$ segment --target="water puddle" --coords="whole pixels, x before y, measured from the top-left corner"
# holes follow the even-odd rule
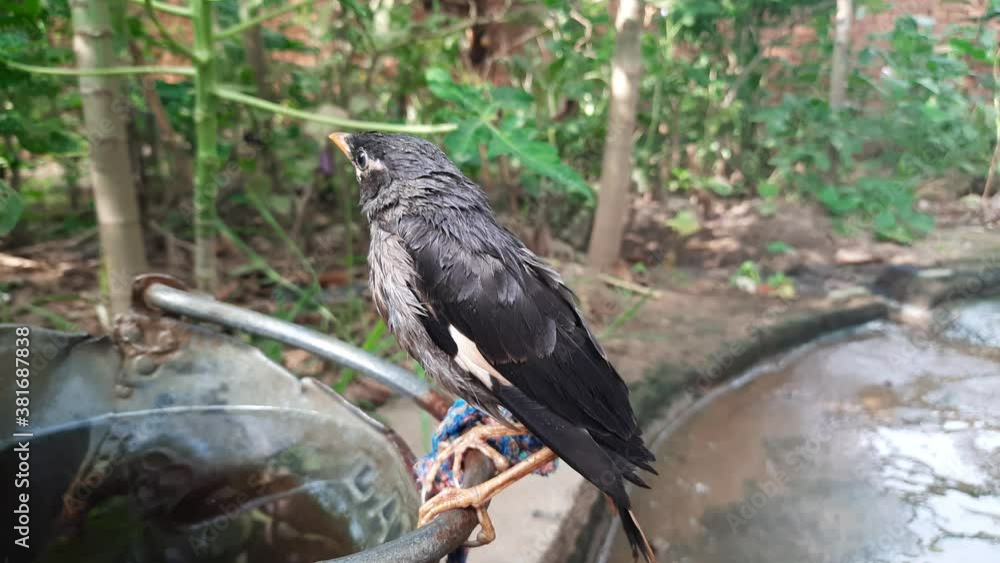
[[[995,563],[1000,560],[1000,363],[944,344],[927,344],[894,327],[882,327],[794,353],[717,397],[674,429],[657,444],[658,472],[653,491],[635,493],[636,511],[662,561],[684,563],[927,563],[936,562]],[[607,561],[632,561],[621,537],[617,537]]]

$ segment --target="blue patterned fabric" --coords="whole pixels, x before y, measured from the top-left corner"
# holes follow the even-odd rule
[[[475,426],[486,424],[499,424],[488,415],[459,398],[451,407],[432,438],[430,452],[417,462],[415,470],[421,481],[436,459],[440,450],[447,444]],[[512,466],[543,448],[544,444],[532,435],[493,438],[488,440],[489,445],[501,453]],[[435,490],[459,486],[454,477],[451,459],[447,459],[442,464],[434,483]],[[557,466],[557,460],[538,469],[535,473],[541,475],[549,475]]]

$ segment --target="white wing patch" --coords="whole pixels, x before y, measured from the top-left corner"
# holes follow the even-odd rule
[[[506,385],[510,385],[509,381],[504,377],[485,359],[475,343],[468,338],[453,326],[449,324],[449,332],[457,347],[457,352],[454,359],[457,364],[475,377],[488,388],[492,388],[492,377]]]

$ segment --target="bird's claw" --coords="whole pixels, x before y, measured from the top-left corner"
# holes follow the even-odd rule
[[[476,540],[466,543],[467,547],[476,547],[490,543],[496,538],[495,530],[486,510],[487,505],[493,497],[513,483],[555,459],[555,454],[550,448],[544,448],[485,482],[470,488],[446,488],[421,506],[418,516],[418,527],[422,527],[442,513],[455,508],[472,508],[476,510],[481,528]]]
[[[486,440],[508,436],[516,436],[526,434],[527,430],[520,426],[507,426],[494,424],[475,426],[449,443],[439,452],[433,463],[424,474],[421,484],[423,501],[427,501],[427,497],[433,490],[434,483],[443,463],[450,458],[452,462],[452,472],[455,483],[462,483],[462,466],[465,453],[472,449],[481,452],[493,462],[496,472],[502,472],[509,468],[509,462],[503,455],[489,444]]]
[[[466,543],[465,547],[477,547],[491,543],[496,537],[495,529],[486,509],[492,495],[487,496],[486,491],[481,485],[467,489],[451,488],[445,489],[422,506],[419,512],[418,527],[422,527],[442,513],[455,508],[472,508],[476,510],[480,528],[477,538]]]

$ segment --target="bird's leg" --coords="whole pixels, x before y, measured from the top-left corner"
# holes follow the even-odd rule
[[[489,458],[498,472],[506,470],[509,466],[507,459],[498,451],[489,445],[487,439],[523,435],[529,432],[521,425],[508,426],[499,424],[486,424],[473,427],[449,443],[439,452],[434,461],[423,476],[422,487],[422,494],[426,497],[432,490],[435,479],[444,461],[453,458],[452,469],[455,483],[461,483],[462,462],[466,452],[471,449],[479,451]]]
[[[502,473],[479,485],[469,488],[451,488],[445,489],[428,501],[420,508],[418,526],[423,526],[445,511],[456,508],[474,508],[477,512],[481,528],[476,540],[467,543],[467,547],[475,547],[491,543],[496,537],[495,531],[485,507],[494,496],[515,482],[555,459],[557,455],[550,449],[546,447],[539,450]]]

